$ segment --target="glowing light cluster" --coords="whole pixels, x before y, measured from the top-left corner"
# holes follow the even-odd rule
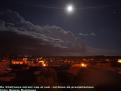
[[[121,63],[121,59],[117,59],[119,60],[116,62]]]
[[[87,66],[87,64],[83,63],[81,63],[80,66],[84,68],[88,67]]]
[[[44,62],[46,61],[41,60],[41,61],[38,62],[41,63],[43,67],[46,67],[48,65]]]
[[[21,64],[21,65],[25,63],[22,61],[12,61],[12,64]]]

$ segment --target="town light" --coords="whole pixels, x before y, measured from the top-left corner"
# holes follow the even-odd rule
[[[41,60],[41,61],[38,62],[41,63],[42,66],[45,67],[48,65],[44,62],[46,61]]]
[[[44,64],[41,65],[44,67],[48,66],[44,63]]]
[[[119,60],[116,62],[121,63],[121,59],[117,59]]]
[[[88,67],[87,66],[87,64],[83,63],[81,63],[80,66],[84,68]]]

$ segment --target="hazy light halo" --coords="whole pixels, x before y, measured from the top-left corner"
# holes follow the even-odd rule
[[[74,11],[74,6],[72,4],[68,4],[67,6],[66,4],[66,12],[69,13],[73,13]]]

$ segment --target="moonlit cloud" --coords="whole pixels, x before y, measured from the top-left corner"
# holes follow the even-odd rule
[[[70,56],[89,55],[94,55],[97,53],[101,54],[100,53],[100,50],[93,48],[86,44],[85,41],[80,39],[75,36],[72,32],[64,30],[64,29],[58,26],[53,25],[53,26],[46,25],[46,26],[35,25],[30,22],[31,21],[26,21],[23,17],[19,15],[19,13],[9,10],[8,11],[2,12],[0,14],[0,39],[1,43],[0,48],[1,52],[8,52],[12,53],[36,55],[43,55],[64,56]],[[92,32],[91,36],[95,36],[94,32],[93,34]],[[103,53],[102,51],[101,53]],[[105,54],[105,51],[104,52]]]
[[[90,33],[79,33],[79,36],[86,37],[95,37],[96,35],[96,33],[92,32]]]

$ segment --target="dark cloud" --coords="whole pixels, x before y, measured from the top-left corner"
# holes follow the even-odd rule
[[[87,45],[83,40],[77,38],[73,33],[69,31],[65,31],[64,29],[58,26],[53,25],[53,26],[46,25],[46,26],[35,25],[28,21],[27,21],[21,16],[16,12],[9,10],[0,13],[0,51],[1,53],[5,53],[7,52],[11,54],[20,54],[35,55],[39,55],[56,56],[60,56],[64,55],[69,56],[90,55],[94,55],[97,53],[105,53],[104,50],[92,48]]]

